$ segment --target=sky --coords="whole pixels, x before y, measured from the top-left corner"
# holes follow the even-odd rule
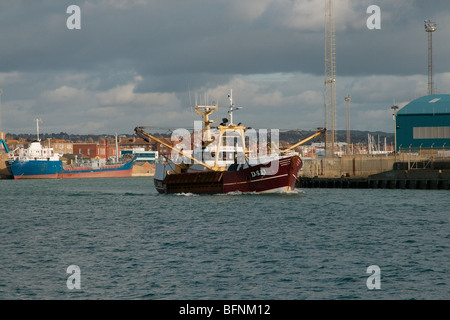
[[[133,134],[135,126],[149,126],[165,128],[190,128],[198,117],[193,111],[194,104],[219,103],[219,111],[213,117],[220,119],[227,116],[229,101],[227,96],[232,89],[235,106],[244,107],[233,114],[234,120],[255,128],[276,129],[313,129],[324,126],[324,52],[325,0],[76,0],[0,0],[0,57],[1,131],[12,133],[35,133],[36,119],[40,119],[40,131],[45,133],[96,134]],[[434,82],[437,93],[450,93],[450,87],[450,1],[446,0],[334,0],[336,59],[336,129],[347,129],[345,96],[350,95],[350,129],[393,132],[394,128],[391,106],[396,104],[400,106],[427,94],[428,70],[428,40],[423,21],[429,19],[437,23],[437,30],[433,35]],[[367,22],[373,15],[366,11],[371,4],[380,7],[380,29],[368,29]],[[74,20],[74,11],[66,11],[71,4],[80,7],[79,20]],[[79,21],[80,29],[68,29],[68,21]]]

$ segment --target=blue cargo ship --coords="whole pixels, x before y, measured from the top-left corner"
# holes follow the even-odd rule
[[[132,172],[133,164],[136,157],[125,163],[113,164],[106,164],[105,159],[93,159],[87,164],[77,163],[70,165],[63,165],[60,154],[54,153],[53,148],[43,147],[38,139],[32,142],[28,148],[20,148],[17,155],[11,155],[12,159],[7,161],[7,165],[14,179],[57,179],[80,178],[101,178],[124,177],[132,177]]]

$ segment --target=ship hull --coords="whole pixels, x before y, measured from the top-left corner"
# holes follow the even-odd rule
[[[290,191],[294,190],[298,173],[302,166],[302,160],[297,156],[292,156],[283,158],[270,162],[236,170],[229,170],[221,172],[203,172],[189,173],[169,174],[160,179],[156,174],[154,179],[155,187],[159,193],[183,193],[206,194],[214,194],[238,192],[251,193],[277,192]]]
[[[129,169],[115,170],[96,170],[76,172],[69,172],[65,171],[59,174],[58,173],[58,178],[65,179],[69,179],[92,178],[117,178],[132,177],[132,168]]]
[[[9,162],[9,167],[14,179],[66,179],[89,178],[109,178],[132,177],[132,161],[120,166],[116,166],[111,168],[105,167],[97,169],[90,168],[76,169],[65,169],[61,161],[37,160],[15,160]]]

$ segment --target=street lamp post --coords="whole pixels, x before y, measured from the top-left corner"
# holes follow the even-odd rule
[[[350,128],[349,111],[349,104],[351,100],[351,96],[349,95],[348,94],[345,98],[345,100],[347,104],[347,139],[347,154],[350,154]]]
[[[397,152],[397,125],[396,121],[397,115],[397,111],[399,108],[398,104],[391,107],[392,110],[393,108],[394,114],[393,113],[394,120],[394,153],[396,156]]]

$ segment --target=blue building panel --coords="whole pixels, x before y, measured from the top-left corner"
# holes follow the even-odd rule
[[[396,126],[397,142],[397,150],[405,150],[409,148],[413,149],[444,148],[450,148],[450,95],[429,95],[415,100],[408,104],[397,112]]]
[[[401,109],[396,113],[400,116],[405,115],[429,115],[450,114],[450,95],[428,95],[417,99],[411,102]]]

